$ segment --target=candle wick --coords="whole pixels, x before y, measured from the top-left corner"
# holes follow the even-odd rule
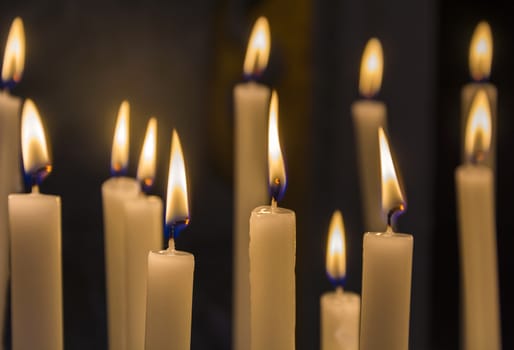
[[[336,291],[337,294],[343,294],[344,290],[342,286],[337,286],[335,291]]]
[[[277,202],[275,198],[273,197],[272,196],[271,205],[272,209],[276,209],[277,207]]]
[[[40,187],[36,184],[35,183],[32,187],[32,193],[40,193],[39,188]]]
[[[173,253],[174,251],[175,253],[175,241],[173,237],[171,237],[168,242],[168,251]]]

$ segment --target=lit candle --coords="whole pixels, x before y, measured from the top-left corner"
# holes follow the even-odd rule
[[[357,156],[360,172],[361,196],[362,200],[364,221],[366,230],[373,232],[380,232],[386,227],[385,220],[380,204],[380,176],[379,147],[376,135],[380,127],[386,129],[387,122],[386,115],[386,106],[383,102],[373,99],[380,89],[382,81],[383,63],[382,47],[378,39],[373,38],[368,41],[363,53],[360,70],[359,91],[364,98],[353,103],[351,108],[357,145]]]
[[[491,137],[491,111],[486,91],[481,89],[476,93],[471,107],[466,130],[465,148],[467,156],[467,163],[457,168],[455,175],[458,204],[460,255],[462,280],[463,314],[463,349],[470,350],[486,349],[491,350],[501,350],[501,340],[499,302],[496,233],[494,191],[494,179],[492,170],[486,164]]]
[[[234,109],[235,113],[234,132],[234,260],[234,316],[233,320],[234,334],[234,350],[248,350],[250,345],[250,317],[249,276],[248,236],[249,228],[249,219],[248,214],[252,209],[266,201],[267,197],[266,172],[266,128],[270,91],[268,87],[255,81],[267,65],[270,47],[270,38],[268,20],[261,16],[255,23],[249,41],[244,66],[244,74],[250,81],[238,84],[234,89]]]
[[[187,252],[175,250],[175,240],[178,235],[189,223],[189,206],[187,192],[187,180],[182,149],[179,137],[174,129],[172,139],[167,191],[166,222],[166,230],[169,237],[169,247],[165,250],[149,252],[148,257],[146,332],[145,350],[163,350],[167,349],[190,350],[194,261],[194,256]]]
[[[360,342],[360,350],[408,350],[410,307],[413,235],[393,232],[392,221],[395,216],[404,212],[406,207],[403,193],[399,183],[389,146],[384,130],[379,128],[379,140],[382,193],[382,206],[388,219],[387,232],[369,232],[364,235],[363,248],[362,305]]]
[[[12,194],[8,196],[9,220],[11,232],[12,328],[12,343],[15,350],[33,349],[44,350],[58,350],[63,348],[62,295],[61,232],[61,200],[59,196],[40,194],[38,186],[52,170],[44,130],[36,106],[29,98],[23,106],[21,132],[23,163],[26,175],[32,181],[32,194]]]
[[[336,288],[335,292],[328,292],[322,295],[320,302],[321,306],[321,350],[359,350],[360,295],[348,291],[343,292],[343,288],[346,277],[346,247],[342,214],[338,210],[333,213],[330,225],[326,256],[326,265],[327,275]]]
[[[125,257],[127,302],[126,306],[127,314],[127,349],[132,350],[144,349],[145,329],[146,294],[147,266],[147,260],[148,252],[152,250],[158,250],[162,248],[163,227],[162,222],[163,212],[161,199],[156,196],[148,196],[144,195],[153,185],[155,176],[156,160],[157,119],[151,118],[148,123],[146,134],[138,165],[137,178],[144,192],[136,198],[127,200],[125,204],[125,234],[126,252]]]
[[[139,183],[135,179],[122,176],[128,166],[129,148],[129,103],[125,100],[121,105],[119,110],[112,148],[111,163],[112,177],[103,183],[102,188],[105,252],[107,299],[108,337],[110,350],[126,350],[126,300],[125,237],[124,223],[125,219],[124,206],[125,202],[138,196],[140,191]]]
[[[251,340],[250,350],[295,350],[295,270],[296,248],[296,230],[295,213],[288,209],[277,207],[277,203],[283,196],[286,185],[285,167],[278,135],[278,99],[277,92],[272,92],[269,115],[268,144],[268,158],[270,191],[272,198],[272,206],[261,206],[256,208],[251,212],[250,223],[250,256]]]

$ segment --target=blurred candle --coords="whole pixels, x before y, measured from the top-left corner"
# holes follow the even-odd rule
[[[466,130],[465,148],[467,156],[467,163],[457,168],[455,175],[458,204],[460,255],[462,280],[463,314],[463,350],[477,350],[481,349],[496,350],[501,349],[501,339],[498,282],[497,253],[494,190],[494,177],[491,169],[485,165],[491,140],[491,112],[486,91],[481,89],[476,93],[471,107]]]
[[[135,198],[139,195],[140,189],[139,183],[135,179],[122,176],[128,166],[129,148],[129,105],[128,101],[123,101],[119,110],[114,137],[111,158],[111,168],[113,176],[102,184],[102,193],[104,228],[107,299],[108,337],[110,350],[126,350],[126,329],[127,325],[126,318],[126,283],[125,279],[126,273],[125,265],[126,261],[125,232],[124,228],[125,218],[124,208],[127,201]]]
[[[360,295],[351,292],[343,291],[343,288],[346,277],[346,246],[344,233],[343,218],[341,212],[338,210],[333,213],[330,225],[326,256],[326,265],[327,275],[336,288],[335,292],[328,292],[322,295],[320,303],[321,307],[321,350],[359,350]]]
[[[380,127],[386,129],[387,122],[386,117],[386,106],[383,102],[373,99],[380,89],[382,80],[383,68],[383,56],[381,43],[378,39],[373,38],[368,41],[363,53],[360,70],[359,91],[364,98],[353,103],[351,107],[357,145],[357,156],[360,172],[361,197],[366,231],[383,231],[386,226],[385,219],[380,206],[380,176],[379,147],[376,135]]]
[[[11,232],[12,310],[12,344],[14,350],[34,349],[43,350],[56,350],[63,349],[62,290],[61,235],[61,200],[59,196],[40,194],[38,185],[52,171],[44,130],[36,106],[29,98],[23,106],[21,133],[24,171],[32,183],[32,194],[9,194],[9,220]]]
[[[250,81],[236,85],[234,89],[234,109],[235,113],[234,134],[234,178],[235,182],[234,189],[234,306],[233,334],[235,350],[248,350],[250,345],[250,308],[249,285],[249,265],[248,246],[249,218],[248,214],[252,209],[266,201],[267,196],[266,173],[266,127],[270,90],[267,86],[254,82],[266,67],[268,61],[270,46],[270,37],[268,21],[265,17],[260,17],[256,21],[251,34],[244,63],[244,75]]]
[[[288,209],[277,207],[277,203],[283,196],[286,185],[285,167],[278,135],[278,99],[277,92],[272,92],[269,115],[268,144],[268,158],[270,191],[272,196],[272,206],[261,206],[256,208],[251,212],[250,223],[250,256],[251,340],[250,350],[295,350],[295,270],[296,248],[296,232],[295,213]]]
[[[379,140],[382,193],[382,206],[388,218],[388,224],[386,232],[369,232],[364,235],[363,251],[362,308],[361,321],[360,350],[408,350],[412,262],[413,242],[412,235],[392,232],[392,221],[395,216],[404,212],[406,208],[404,197],[398,179],[387,139],[383,128],[378,128]]]
[[[183,154],[179,137],[177,131],[173,130],[167,191],[166,224],[166,230],[169,237],[169,247],[165,250],[148,252],[148,261],[147,302],[145,350],[163,350],[167,349],[180,350],[190,350],[193,281],[194,269],[194,256],[187,252],[176,250],[174,242],[180,231],[184,229],[189,223],[189,206],[187,192],[187,182]]]
[[[126,252],[125,257],[127,302],[126,306],[127,314],[127,350],[139,350],[144,349],[145,329],[146,297],[147,265],[147,258],[149,250],[158,250],[162,248],[163,227],[162,222],[163,212],[161,199],[156,196],[148,196],[143,193],[151,188],[154,182],[156,163],[156,150],[157,122],[156,118],[151,118],[148,123],[146,134],[138,165],[137,178],[144,192],[136,198],[126,200],[124,210],[125,214]]]

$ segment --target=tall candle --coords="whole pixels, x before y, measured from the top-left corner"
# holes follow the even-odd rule
[[[341,212],[337,209],[332,216],[329,231],[329,236],[327,245],[326,262],[327,275],[336,288],[335,292],[328,292],[323,294],[320,301],[321,309],[321,350],[359,350],[360,295],[342,290],[346,277],[346,248],[344,232],[343,219]]]
[[[128,164],[129,146],[129,103],[125,101],[120,105],[114,137],[111,160],[111,168],[114,176],[103,183],[102,188],[102,194],[104,229],[107,299],[108,336],[110,350],[126,350],[126,281],[125,258],[124,203],[130,199],[137,198],[141,188],[135,179],[121,176],[125,171]]]
[[[277,207],[277,203],[282,197],[286,186],[285,167],[278,135],[278,95],[273,91],[270,104],[268,138],[268,152],[269,178],[272,197],[272,205],[256,207],[251,213],[250,222],[250,263],[251,333],[251,350],[295,350],[295,270],[296,248],[296,230],[295,213],[288,209]]]
[[[386,129],[387,122],[386,115],[386,106],[383,102],[373,99],[380,89],[383,69],[383,58],[382,47],[378,39],[373,38],[368,41],[363,53],[360,70],[359,90],[361,95],[366,98],[354,102],[352,106],[352,113],[357,145],[357,156],[360,173],[360,182],[363,213],[366,230],[371,231],[381,231],[386,227],[385,219],[380,206],[380,178],[379,147],[376,135],[380,127]]]
[[[8,196],[9,222],[11,231],[12,329],[12,344],[14,350],[34,349],[45,350],[58,350],[63,348],[62,293],[61,230],[61,201],[59,196],[40,194],[38,185],[51,172],[52,168],[48,154],[44,130],[36,106],[29,98],[23,106],[21,131],[23,160],[25,172],[32,182],[32,194],[12,194]]]
[[[184,229],[189,223],[189,206],[187,192],[187,182],[183,154],[179,137],[174,129],[172,140],[167,192],[166,223],[166,229],[169,236],[169,247],[165,250],[148,252],[148,261],[147,302],[145,350],[163,350],[167,349],[186,350],[190,349],[194,264],[194,256],[187,252],[176,250],[174,242],[180,231]]]
[[[486,91],[480,89],[476,94],[471,107],[467,126],[465,146],[468,161],[463,165],[457,168],[455,175],[458,205],[459,234],[463,307],[463,324],[462,331],[464,350],[476,350],[480,349],[497,350],[501,349],[501,339],[498,282],[497,253],[493,172],[486,164],[491,137],[491,112]]]
[[[265,201],[267,197],[266,172],[266,127],[270,90],[267,86],[254,81],[266,67],[268,59],[270,46],[270,38],[268,21],[264,17],[260,17],[255,23],[248,45],[244,66],[244,74],[249,78],[248,82],[238,84],[234,89],[234,109],[235,113],[234,134],[234,257],[234,294],[233,341],[235,350],[247,350],[250,345],[250,307],[249,284],[249,258],[248,254],[249,235],[249,213],[252,209]]]
[[[369,232],[364,235],[363,248],[362,305],[360,342],[360,350],[408,350],[411,284],[413,239],[412,235],[392,232],[392,219],[406,209],[405,202],[396,172],[385,133],[381,127],[379,132],[379,139],[382,186],[382,206],[388,218],[388,226],[386,232]]]

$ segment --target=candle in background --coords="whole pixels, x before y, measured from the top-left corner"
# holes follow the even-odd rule
[[[379,127],[386,129],[387,122],[386,117],[386,106],[383,102],[373,99],[380,89],[383,75],[383,56],[381,43],[378,39],[373,38],[368,41],[363,53],[360,70],[359,91],[364,98],[353,103],[351,108],[357,145],[357,158],[359,162],[361,194],[365,227],[368,232],[379,232],[384,230],[386,226],[385,219],[380,206],[380,171],[379,148],[377,134]]]
[[[326,265],[327,275],[335,287],[336,291],[323,294],[320,301],[321,309],[321,350],[359,350],[360,295],[342,290],[346,277],[346,246],[342,213],[338,210],[333,213],[330,225],[326,256]]]
[[[235,113],[234,134],[234,237],[234,296],[233,341],[235,350],[248,350],[250,345],[250,308],[249,285],[249,263],[248,250],[249,214],[252,209],[266,201],[267,195],[266,172],[266,128],[270,91],[268,87],[254,81],[266,67],[268,61],[270,46],[269,24],[266,18],[260,17],[255,23],[249,41],[244,64],[244,74],[250,81],[236,85],[234,92],[234,109]]]
[[[187,182],[183,154],[179,137],[177,131],[173,130],[167,192],[166,221],[166,230],[169,235],[169,247],[165,250],[148,252],[147,309],[145,350],[163,350],[167,349],[180,350],[190,350],[193,281],[194,269],[194,256],[190,253],[176,250],[174,242],[180,231],[184,229],[189,223],[189,206],[187,192]]]
[[[12,345],[15,350],[31,349],[46,350],[59,350],[63,348],[62,292],[61,233],[61,201],[59,196],[40,194],[38,186],[52,170],[47,148],[44,130],[36,106],[29,98],[23,106],[21,133],[23,161],[26,176],[30,178],[32,185],[32,194],[11,194],[8,198],[10,228],[11,232],[12,310]]]
[[[162,222],[163,213],[162,201],[159,197],[145,195],[153,185],[155,176],[156,160],[157,119],[151,118],[148,123],[146,134],[138,165],[137,178],[143,190],[140,196],[126,201],[124,210],[125,214],[125,239],[126,247],[125,262],[127,302],[126,306],[127,314],[127,340],[126,344],[128,350],[139,350],[144,349],[146,301],[147,262],[148,252],[152,250],[158,250],[162,248],[163,227]]]
[[[268,145],[268,158],[270,191],[272,198],[272,206],[261,206],[256,208],[251,212],[250,223],[250,256],[251,342],[250,350],[295,350],[295,270],[296,248],[296,230],[295,213],[288,209],[277,207],[277,203],[282,197],[285,191],[286,181],[285,167],[279,141],[278,128],[278,99],[277,92],[272,92],[269,114]]]
[[[491,112],[486,90],[479,90],[475,95],[470,111],[466,131],[465,147],[467,156],[467,163],[457,168],[455,175],[458,204],[459,234],[463,307],[463,350],[476,350],[480,349],[497,350],[501,349],[501,340],[499,302],[496,234],[494,190],[494,181],[493,172],[486,164],[491,137]]]
[[[369,232],[364,235],[363,248],[362,305],[360,343],[360,350],[408,350],[411,283],[413,240],[412,235],[392,232],[392,221],[396,215],[403,213],[406,208],[403,192],[400,186],[384,129],[378,128],[379,139],[382,193],[382,206],[388,219],[387,232]]]
[[[128,101],[123,101],[119,110],[114,137],[111,158],[111,168],[113,176],[102,184],[102,194],[104,229],[107,301],[108,337],[110,350],[126,350],[126,307],[125,256],[124,205],[127,200],[136,198],[141,190],[139,184],[135,179],[122,176],[128,166],[129,148],[129,105]]]

